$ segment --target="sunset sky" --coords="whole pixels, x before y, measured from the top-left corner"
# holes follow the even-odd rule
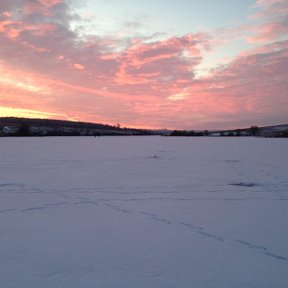
[[[271,125],[288,123],[288,0],[282,0],[152,0],[0,0],[0,116],[9,116],[62,119],[113,124],[119,123],[123,126],[150,128],[188,129],[213,129]]]

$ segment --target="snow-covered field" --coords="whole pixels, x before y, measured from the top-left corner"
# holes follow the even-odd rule
[[[0,287],[9,288],[181,288],[288,288],[288,143],[286,139],[243,138],[205,138],[135,137],[90,137],[48,138],[0,138]]]

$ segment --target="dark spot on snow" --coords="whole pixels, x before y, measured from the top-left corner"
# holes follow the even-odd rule
[[[246,246],[252,248],[262,250],[269,250],[266,247],[258,245],[253,244],[247,241],[244,241],[239,239],[235,239],[234,241]]]
[[[202,234],[201,235],[206,237],[211,238],[218,241],[224,242],[224,239],[221,237],[217,237],[219,236],[203,231],[197,231],[198,234]]]
[[[281,260],[286,261],[288,260],[288,258],[283,256],[274,254],[269,252],[267,252],[266,255],[267,255],[274,258]]]
[[[37,207],[33,207],[20,210],[23,212],[29,211],[40,210],[47,208],[47,207],[44,206],[41,206]]]
[[[156,216],[157,217],[152,216],[151,219],[155,221],[157,221],[168,224],[172,224],[171,221],[167,220],[163,218],[158,217]]]
[[[160,156],[156,154],[153,154],[155,155],[149,157],[147,158],[154,159],[160,159]]]
[[[236,183],[231,183],[227,185],[233,186],[246,187],[254,187],[259,185],[255,183],[245,182],[234,182]]]
[[[239,163],[242,161],[238,160],[225,160],[226,163]]]

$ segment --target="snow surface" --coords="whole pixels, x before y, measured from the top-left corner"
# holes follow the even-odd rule
[[[127,137],[55,137],[37,138],[0,138],[0,287],[7,288],[130,288],[194,288],[288,288],[288,231],[287,227],[288,211],[288,144],[286,139],[243,138]]]

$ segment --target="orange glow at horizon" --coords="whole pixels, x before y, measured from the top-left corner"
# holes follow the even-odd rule
[[[84,118],[79,117],[81,118],[74,119],[63,114],[59,114],[40,111],[35,110],[23,109],[4,107],[0,107],[0,117],[15,117],[20,118],[41,119],[63,120],[66,120],[76,122],[80,122],[99,123],[114,126],[118,125],[118,123],[114,123],[99,121],[88,120]],[[143,124],[143,125],[124,124],[120,123],[121,127],[140,129],[159,129],[159,127],[152,126],[148,124],[148,125]]]
[[[55,119],[64,120],[75,121],[75,120],[68,117],[67,115],[52,113],[40,111],[27,109],[23,109],[7,107],[0,107],[0,113],[1,117],[11,117],[28,118],[47,119]]]

